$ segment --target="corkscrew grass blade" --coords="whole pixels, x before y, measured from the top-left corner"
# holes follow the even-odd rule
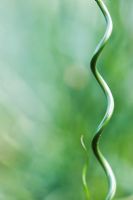
[[[99,146],[99,141],[104,129],[109,122],[112,116],[114,109],[114,100],[111,91],[109,87],[99,72],[96,66],[97,62],[98,59],[102,51],[109,39],[111,35],[113,27],[112,20],[109,12],[107,8],[102,0],[95,0],[103,14],[107,25],[105,33],[103,37],[96,48],[96,49],[91,60],[90,66],[93,74],[95,78],[99,84],[105,95],[107,102],[107,107],[106,112],[101,122],[98,127],[95,135],[92,141],[92,148],[95,155],[95,156],[101,165],[105,172],[107,177],[109,186],[107,195],[105,199],[106,200],[112,200],[115,194],[116,190],[116,182],[115,177],[110,165],[109,164],[106,159],[101,152]],[[83,141],[82,144],[82,145],[86,151],[86,148]],[[83,175],[86,176],[85,172]],[[86,184],[85,186],[88,188]]]
[[[84,137],[82,134],[81,139],[81,144],[87,156],[86,162],[83,168],[82,173],[82,180],[85,193],[86,197],[86,200],[90,200],[90,194],[87,183],[87,175],[88,165],[89,161],[87,148],[84,142]]]
[[[107,103],[107,107],[106,112],[103,118],[97,129],[96,133],[92,141],[92,148],[95,155],[98,160],[103,168],[107,176],[109,185],[108,193],[106,197],[106,200],[110,200],[113,199],[114,196],[116,191],[116,182],[114,174],[109,164],[101,152],[99,146],[99,141],[105,127],[109,122],[112,116],[114,109],[114,100],[111,91],[109,87],[101,75],[96,67],[97,60],[104,47],[108,41],[111,35],[113,27],[112,20],[109,12],[102,0],[94,0],[96,1],[104,16],[106,21],[107,26],[106,31],[103,37],[97,47],[93,55],[91,62],[91,68],[92,72],[103,91],[106,97]]]

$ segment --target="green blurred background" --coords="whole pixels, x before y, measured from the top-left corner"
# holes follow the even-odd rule
[[[97,200],[104,199],[107,189],[107,181],[104,173],[93,155],[90,145],[97,126],[105,112],[106,104],[105,98],[101,90],[92,75],[89,68],[89,63],[93,52],[97,44],[105,31],[105,24],[104,19],[94,0],[4,0],[0,0],[0,199],[5,200],[76,200],[85,199],[81,177],[82,169],[86,159],[86,155],[81,146],[80,141],[81,134],[85,134],[85,140],[88,147],[89,155],[88,183],[90,192],[90,200]],[[106,1],[112,16],[114,23],[114,31],[111,39],[103,53],[99,61],[99,68],[105,79],[109,84],[114,96],[115,102],[115,113],[102,138],[100,143],[102,151],[109,161],[116,175],[118,185],[117,194],[117,198],[129,196],[133,195],[133,148],[132,144],[133,138],[133,94],[132,90],[133,80],[133,60],[132,56],[133,52],[133,28],[132,24],[133,18],[133,0]]]

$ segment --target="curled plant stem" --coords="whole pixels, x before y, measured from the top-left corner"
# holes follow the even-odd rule
[[[92,72],[95,78],[99,84],[105,95],[107,102],[107,107],[106,112],[96,131],[96,133],[92,141],[92,148],[95,155],[95,156],[101,165],[105,172],[108,180],[108,185],[109,185],[107,194],[105,200],[112,200],[115,194],[116,190],[116,182],[115,177],[110,165],[101,152],[99,146],[99,141],[104,129],[109,122],[112,116],[114,109],[114,100],[111,91],[109,87],[99,72],[96,66],[97,62],[98,59],[102,51],[109,39],[112,33],[113,25],[111,17],[109,12],[107,8],[102,0],[95,0],[99,7],[106,21],[106,25],[107,24],[105,33],[103,37],[97,46],[93,54],[90,65]],[[83,183],[85,189],[87,200],[89,199],[89,196],[87,195],[89,191],[86,179],[87,165],[85,165],[82,175]],[[83,138],[82,136],[81,139],[81,143],[83,147],[87,154],[87,149],[84,143]]]
[[[103,49],[110,37],[112,32],[113,26],[111,17],[109,12],[102,0],[94,0],[96,1],[104,16],[107,24],[106,30],[104,35],[97,47],[93,55],[91,62],[91,68],[92,72],[103,91],[105,95],[107,102],[107,107],[106,112],[101,122],[98,127],[95,135],[92,141],[92,148],[95,155],[99,162],[103,168],[106,174],[108,181],[109,186],[108,191],[106,198],[106,200],[110,200],[113,199],[114,196],[116,191],[116,182],[114,174],[109,164],[101,152],[99,148],[99,141],[104,129],[109,122],[112,116],[114,109],[114,100],[111,91],[109,87],[101,75],[96,67],[97,60],[101,53]]]

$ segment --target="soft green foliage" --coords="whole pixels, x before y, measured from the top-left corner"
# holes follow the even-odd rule
[[[5,200],[78,200],[85,199],[82,183],[82,170],[87,157],[80,144],[80,137],[83,133],[89,150],[89,159],[88,182],[91,199],[99,200],[104,198],[107,188],[105,175],[92,154],[90,144],[96,128],[104,113],[106,105],[103,94],[94,80],[89,69],[89,64],[92,53],[95,48],[105,29],[104,20],[94,0],[39,0],[35,1],[29,0],[0,0],[0,95],[0,199]],[[117,199],[120,197],[132,196],[133,191],[132,187],[133,183],[133,152],[132,148],[133,132],[133,94],[132,90],[133,78],[133,61],[132,57],[133,49],[133,30],[132,25],[133,17],[132,13],[133,9],[133,2],[130,0],[125,1],[121,0],[113,1],[107,1],[114,23],[114,30],[113,35],[104,52],[99,62],[100,71],[109,84],[114,95],[115,101],[115,113],[101,141],[100,145],[103,152],[110,162],[116,176],[118,184]]]

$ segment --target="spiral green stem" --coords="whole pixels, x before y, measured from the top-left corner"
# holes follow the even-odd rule
[[[113,199],[114,196],[116,191],[116,182],[114,174],[109,164],[101,152],[99,148],[99,141],[104,129],[109,122],[112,116],[114,109],[114,100],[111,91],[109,87],[101,75],[96,67],[97,61],[104,47],[108,41],[111,35],[113,27],[112,20],[108,10],[102,0],[94,0],[96,1],[104,16],[107,24],[106,31],[103,37],[97,47],[94,53],[90,64],[92,72],[103,91],[106,97],[107,103],[107,107],[106,112],[101,122],[98,127],[95,135],[92,141],[92,148],[95,155],[99,162],[103,168],[107,176],[109,185],[108,193],[106,197],[106,200],[109,200]]]

